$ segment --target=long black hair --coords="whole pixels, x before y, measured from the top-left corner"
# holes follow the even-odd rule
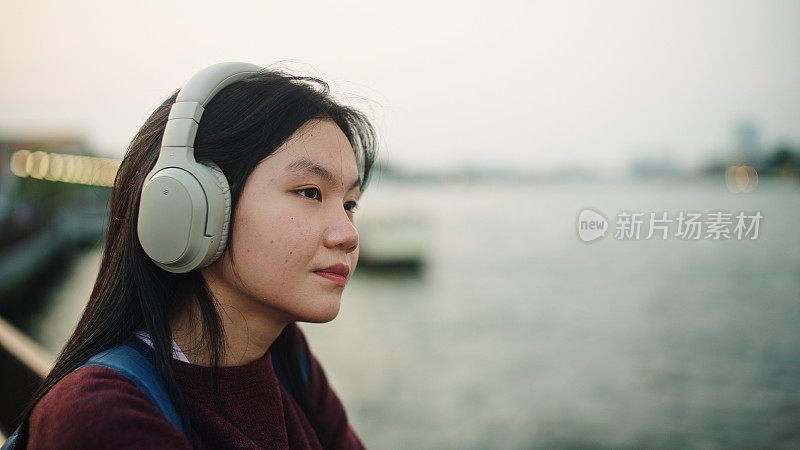
[[[24,441],[29,416],[37,402],[60,380],[100,351],[123,342],[136,330],[146,330],[152,339],[156,368],[173,402],[178,405],[180,393],[173,371],[170,317],[189,301],[196,301],[202,316],[202,345],[206,348],[213,367],[219,366],[224,348],[223,330],[214,299],[199,270],[176,274],[162,270],[149,259],[139,243],[136,226],[142,183],[158,158],[160,145],[170,109],[177,95],[177,91],[163,102],[145,122],[130,144],[117,174],[112,192],[108,227],[100,270],[88,303],[75,330],[56,359],[54,366],[38,389],[22,416]],[[198,162],[215,162],[227,177],[231,191],[232,212],[235,210],[246,179],[258,163],[271,154],[305,123],[314,119],[329,119],[340,127],[356,153],[362,190],[367,185],[377,146],[375,132],[365,115],[353,108],[336,102],[330,94],[328,85],[320,79],[294,76],[275,70],[263,70],[220,91],[206,106],[195,140],[194,156]],[[291,323],[285,328],[269,349],[286,369],[298,402],[320,437],[319,420],[308,397],[297,355],[295,324]],[[230,229],[235,230],[232,213]],[[233,251],[230,240],[226,251]]]

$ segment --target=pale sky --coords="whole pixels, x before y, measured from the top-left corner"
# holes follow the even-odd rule
[[[0,134],[68,130],[83,134],[102,155],[120,157],[134,134],[156,105],[200,68],[221,61],[239,60],[264,65],[290,60],[288,67],[324,78],[339,96],[368,111],[381,135],[384,156],[397,165],[419,168],[443,168],[476,165],[544,169],[575,163],[611,167],[623,165],[637,152],[655,153],[672,152],[681,160],[695,162],[732,146],[734,125],[744,119],[756,123],[767,146],[784,140],[800,145],[800,1],[635,1],[535,2],[337,1],[333,2],[201,1],[167,1],[151,2],[0,0]]]

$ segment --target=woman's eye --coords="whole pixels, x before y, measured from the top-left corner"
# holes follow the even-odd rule
[[[308,198],[317,200],[321,197],[319,189],[315,188],[303,188],[305,189],[300,189],[296,191],[294,191],[301,195]]]
[[[357,202],[353,201],[347,201],[349,202],[345,202],[344,207],[346,211],[350,212],[354,212],[357,210],[358,206]]]

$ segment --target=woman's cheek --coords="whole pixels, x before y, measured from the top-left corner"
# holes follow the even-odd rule
[[[265,255],[272,258],[273,260],[278,259],[281,264],[287,269],[313,256],[312,240],[312,235],[307,228],[300,222],[296,218],[290,217],[270,239],[271,244],[268,247],[269,254]]]

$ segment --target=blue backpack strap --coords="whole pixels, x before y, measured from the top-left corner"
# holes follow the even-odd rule
[[[159,409],[174,428],[182,432],[192,444],[192,434],[187,420],[183,420],[176,410],[159,377],[153,364],[132,346],[121,344],[99,353],[90,359],[81,367],[92,366],[97,366],[109,368],[119,373],[129,380],[149,397],[152,403]]]
[[[306,385],[308,385],[310,378],[310,365],[308,360],[305,354],[302,350],[302,348],[298,347],[298,355],[301,366],[302,374],[305,381]]]
[[[89,366],[97,366],[109,368],[119,373],[129,380],[149,397],[151,401],[164,415],[174,428],[182,432],[191,444],[193,443],[188,417],[188,411],[184,401],[181,405],[181,415],[177,412],[162,384],[154,366],[152,362],[152,349],[137,338],[133,337],[124,344],[116,346],[99,353],[78,368]],[[21,427],[18,427],[2,446],[0,450],[15,450],[18,437]]]
[[[279,359],[273,356],[272,359],[273,368],[279,380],[286,390],[296,399],[297,395],[294,391],[289,380],[288,374]],[[307,386],[310,378],[310,365],[307,357],[300,347],[298,346],[297,351],[303,377]]]

